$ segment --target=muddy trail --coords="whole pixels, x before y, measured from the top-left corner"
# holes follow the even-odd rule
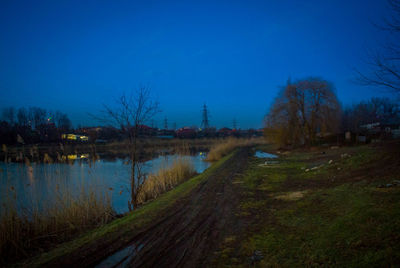
[[[245,169],[250,152],[250,148],[244,148],[239,151],[221,166],[187,196],[182,198],[169,209],[161,214],[156,221],[145,227],[130,234],[125,234],[110,241],[97,241],[96,245],[88,245],[77,252],[62,257],[47,264],[46,266],[78,267],[204,267],[211,262],[213,253],[226,233],[232,233],[238,226],[235,216],[235,211],[238,199],[238,194],[234,189],[232,181],[235,176]]]

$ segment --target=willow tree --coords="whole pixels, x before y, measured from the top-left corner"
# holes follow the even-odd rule
[[[131,200],[128,201],[128,206],[129,210],[133,210],[137,208],[138,202],[138,196],[146,179],[146,175],[143,170],[143,163],[141,163],[139,158],[142,151],[140,145],[139,140],[140,128],[146,123],[150,122],[154,115],[159,112],[159,103],[151,99],[149,87],[141,87],[135,92],[128,96],[124,94],[116,101],[116,105],[112,106],[105,106],[105,111],[115,124],[120,127],[122,132],[128,136],[128,142],[127,146],[129,153],[131,164],[131,172],[130,176],[131,190]]]
[[[294,83],[288,82],[286,86],[282,88],[272,105],[270,110],[266,117],[265,134],[275,142],[281,145],[301,145],[303,144],[310,145],[315,143],[318,135],[323,136],[330,133],[337,133],[340,123],[340,106],[334,91],[333,85],[327,81],[317,78],[307,78],[309,79],[300,80]]]

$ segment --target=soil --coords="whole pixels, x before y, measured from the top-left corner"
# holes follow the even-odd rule
[[[251,152],[251,148],[243,148],[222,165],[194,190],[187,196],[181,199],[171,208],[161,214],[157,221],[138,230],[133,228],[129,233],[125,232],[111,240],[98,241],[94,244],[85,245],[77,251],[45,264],[46,266],[57,267],[144,267],[208,267],[212,260],[213,254],[225,235],[233,233],[239,228],[240,223],[236,220],[235,215],[239,198],[239,193],[232,183],[234,178],[245,169]]]
[[[84,246],[77,251],[57,259],[45,265],[53,267],[152,267],[207,267],[216,265],[215,252],[224,247],[224,239],[236,235],[239,240],[245,239],[247,233],[257,233],[258,224],[249,224],[263,219],[262,224],[269,222],[273,225],[274,218],[268,214],[282,206],[284,202],[275,198],[270,198],[263,192],[255,191],[252,197],[256,200],[264,200],[268,198],[267,207],[264,211],[267,215],[261,215],[259,209],[245,217],[238,217],[240,200],[244,200],[246,194],[240,186],[233,183],[234,179],[242,174],[246,168],[251,154],[255,152],[250,148],[243,148],[222,165],[188,195],[177,201],[172,207],[159,214],[157,221],[140,228],[133,226],[115,233],[112,239],[110,237]],[[400,143],[395,142],[376,146],[377,151],[384,150],[386,157],[372,160],[366,166],[349,171],[330,174],[326,180],[309,179],[305,181],[287,180],[282,183],[282,187],[289,192],[326,188],[345,183],[356,183],[362,179],[372,184],[385,178],[392,179],[392,174],[397,174],[400,163]],[[310,158],[310,163],[326,163],[331,159],[335,162],[341,159],[342,150],[327,150],[324,154],[317,152]],[[238,250],[238,245],[233,245],[234,253]]]

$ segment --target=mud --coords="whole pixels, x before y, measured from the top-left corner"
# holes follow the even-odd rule
[[[232,233],[239,223],[235,219],[235,213],[239,196],[232,183],[234,177],[245,169],[251,150],[247,148],[243,148],[230,159],[222,165],[194,190],[187,196],[178,201],[174,206],[161,214],[156,221],[140,230],[132,229],[114,236],[112,240],[97,241],[91,245],[86,245],[77,252],[62,257],[47,264],[46,266],[71,267],[91,267],[95,266],[102,267],[206,267],[211,262],[213,253],[217,248],[226,233]]]

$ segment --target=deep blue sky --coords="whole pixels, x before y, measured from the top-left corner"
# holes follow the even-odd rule
[[[381,21],[387,13],[387,4],[384,0],[366,1],[323,1],[319,0],[307,1],[200,1],[75,1],[34,1],[2,0],[0,5],[0,106],[39,106],[48,109],[58,109],[68,113],[74,124],[91,125],[96,124],[87,113],[96,113],[100,111],[103,103],[111,104],[114,98],[143,84],[151,86],[153,95],[157,98],[163,111],[155,118],[160,127],[165,116],[179,127],[185,125],[199,125],[201,121],[201,109],[204,102],[208,104],[211,115],[211,125],[231,127],[234,116],[240,128],[261,127],[263,116],[280,88],[289,77],[296,79],[311,76],[320,76],[334,83],[337,89],[337,94],[342,103],[348,104],[381,94],[376,90],[359,86],[351,82],[354,77],[353,68],[365,69],[363,60],[367,50],[384,43],[385,37],[372,23]]]

